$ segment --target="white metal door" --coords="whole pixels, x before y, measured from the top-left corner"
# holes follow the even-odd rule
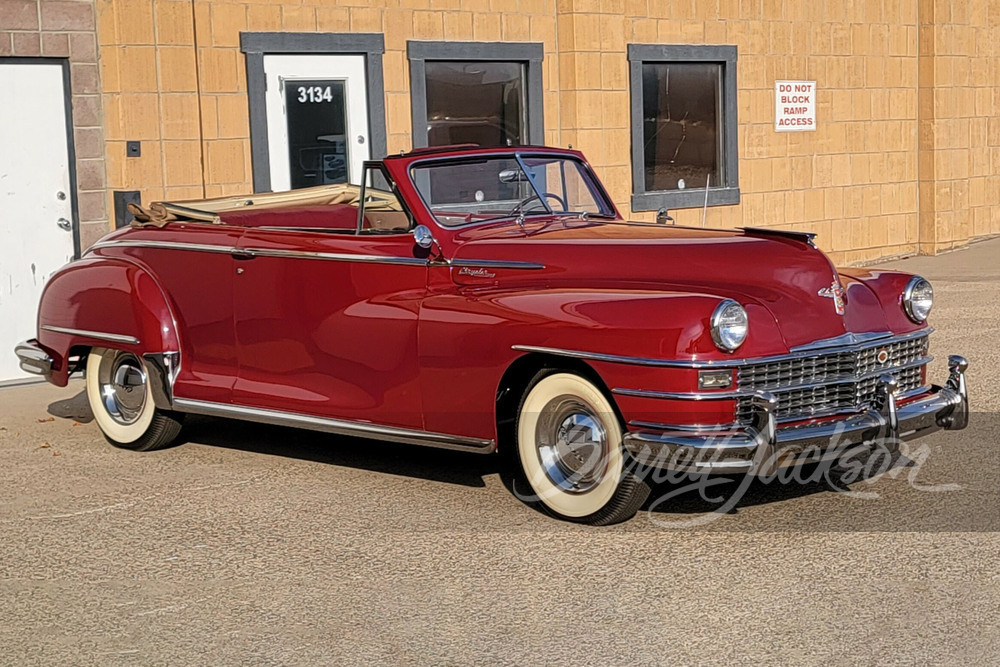
[[[29,377],[19,369],[13,348],[18,342],[36,335],[37,306],[44,284],[55,271],[74,257],[73,214],[73,193],[70,188],[70,170],[63,68],[59,63],[24,63],[4,62],[0,58],[0,382]]]
[[[368,108],[365,78],[365,58],[359,55],[277,55],[264,57],[266,84],[266,109],[271,185],[273,191],[341,182],[358,183],[363,163],[370,155],[369,144]]]

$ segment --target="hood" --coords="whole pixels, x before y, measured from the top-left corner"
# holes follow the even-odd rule
[[[863,280],[847,277],[841,279],[827,256],[804,240],[760,233],[562,218],[526,222],[524,230],[511,223],[473,227],[456,234],[455,259],[489,259],[533,262],[546,266],[542,271],[532,271],[531,280],[543,279],[548,285],[596,288],[628,288],[700,293],[732,298],[746,306],[754,303],[770,314],[788,348],[843,334],[890,330],[879,300]],[[843,290],[843,314],[838,313],[834,292]],[[754,329],[751,312],[751,338]]]

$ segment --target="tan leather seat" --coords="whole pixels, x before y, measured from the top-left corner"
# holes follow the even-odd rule
[[[379,210],[366,210],[365,219],[367,228],[373,231],[384,232],[406,232],[409,228],[409,220],[406,214],[401,211]]]

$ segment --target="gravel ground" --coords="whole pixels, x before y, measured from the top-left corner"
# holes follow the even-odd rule
[[[969,356],[974,422],[965,432],[940,433],[915,443],[926,460],[837,492],[827,483],[753,485],[728,511],[674,485],[656,488],[657,501],[627,524],[597,529],[555,522],[517,502],[494,459],[210,419],[190,419],[184,445],[146,455],[112,449],[86,417],[79,380],[62,390],[44,384],[0,391],[0,664],[157,664],[554,663],[832,663],[995,663],[1000,653],[1000,576],[998,572],[1000,509],[995,450],[1000,439],[1000,389],[989,373],[1000,366],[996,304],[1000,302],[1000,239],[943,256],[895,262],[889,265],[924,274],[936,284],[933,376],[943,379],[945,355],[954,351]],[[730,496],[738,480],[712,491]]]

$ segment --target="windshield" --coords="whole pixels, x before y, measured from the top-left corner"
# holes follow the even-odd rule
[[[564,156],[544,156],[519,154],[457,159],[418,164],[411,169],[413,181],[424,202],[439,223],[447,227],[512,217],[555,214],[560,215],[588,215],[602,217],[615,217],[601,186],[578,160]]]

